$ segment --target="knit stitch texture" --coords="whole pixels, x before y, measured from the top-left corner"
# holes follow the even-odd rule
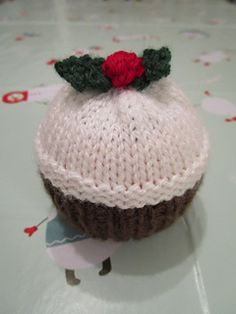
[[[108,207],[102,204],[96,204],[86,201],[81,201],[70,195],[66,196],[58,189],[54,187],[48,179],[44,179],[42,175],[45,188],[49,194],[60,216],[76,227],[80,229],[84,234],[89,235],[94,238],[100,238],[104,240],[112,238],[113,240],[124,241],[131,239],[129,238],[140,239],[149,236],[166,228],[176,221],[185,211],[192,200],[201,182],[197,182],[193,188],[185,191],[183,195],[174,197],[168,201],[163,201],[155,205],[146,205],[141,208],[131,208],[123,210],[116,207]]]
[[[138,90],[142,90],[148,86],[151,82],[160,80],[160,79],[169,75],[171,66],[170,67],[171,53],[167,47],[163,47],[158,50],[154,49],[144,49],[142,57],[139,57],[134,53],[123,51],[118,51],[108,56],[106,60],[101,57],[92,58],[90,55],[84,55],[80,57],[72,56],[63,60],[56,62],[55,69],[61,77],[71,84],[71,86],[80,92],[87,90],[96,90],[104,93],[113,87],[121,88],[129,85]]]
[[[142,92],[138,92],[132,87],[120,90],[112,89],[106,93],[100,94],[94,91],[90,92],[79,93],[70,86],[64,86],[52,102],[49,112],[39,128],[36,140],[36,146],[39,168],[44,177],[66,195],[70,195],[80,200],[103,204],[109,207],[119,207],[120,209],[141,208],[146,205],[155,205],[162,201],[167,201],[176,196],[181,196],[187,190],[193,188],[202,176],[205,170],[208,154],[208,140],[206,132],[190,102],[183,93],[171,80],[165,78],[153,83]]]

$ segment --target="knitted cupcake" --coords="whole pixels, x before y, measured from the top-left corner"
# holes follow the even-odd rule
[[[105,58],[93,58],[87,55],[78,58],[74,56],[56,63],[55,69],[69,84],[65,84],[50,105],[49,111],[39,128],[36,140],[36,146],[39,168],[46,188],[61,215],[91,237],[106,239],[127,240],[131,238],[139,239],[150,235],[167,227],[183,214],[186,207],[191,201],[198,187],[205,170],[208,154],[208,140],[206,132],[189,100],[184,94],[171,80],[166,78],[170,72],[170,50],[164,47],[159,50],[146,49],[140,58],[134,53],[119,51]]]

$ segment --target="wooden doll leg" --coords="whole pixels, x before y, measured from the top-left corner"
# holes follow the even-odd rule
[[[106,275],[107,274],[111,271],[112,267],[111,264],[111,260],[109,256],[107,259],[102,262],[102,268],[99,272],[99,275],[102,276]]]
[[[67,283],[72,286],[78,285],[80,283],[80,279],[76,278],[75,273],[75,271],[73,270],[65,269],[65,274]]]

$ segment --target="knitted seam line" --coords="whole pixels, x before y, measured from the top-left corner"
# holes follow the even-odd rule
[[[205,170],[208,156],[208,140],[206,132],[186,97],[169,81],[163,78],[163,81],[155,84],[147,92],[142,94],[135,91],[110,92],[99,96],[96,100],[88,94],[81,96],[66,87],[61,90],[54,100],[46,120],[40,125],[36,141],[36,146],[40,171],[47,178],[66,195],[71,195],[81,200],[87,200],[93,203],[101,203],[110,207],[116,206],[122,209],[133,208],[140,208],[146,205],[154,205],[164,200],[168,201],[175,196],[180,196],[187,190],[192,188],[201,177]],[[159,139],[160,143],[156,142],[151,127],[156,121],[156,117],[163,127],[160,131],[165,133],[160,135]],[[78,104],[78,97],[84,97],[84,105]],[[162,145],[160,150],[159,163],[157,160],[158,145]],[[98,131],[103,135],[103,139],[99,143]],[[87,122],[86,128],[82,129],[83,121]],[[125,126],[123,130],[116,130],[121,125]],[[151,118],[150,126],[144,122]],[[147,152],[147,142],[151,150]],[[153,99],[161,100],[156,104]],[[122,138],[126,140],[123,145]],[[119,149],[124,146],[124,150]]]

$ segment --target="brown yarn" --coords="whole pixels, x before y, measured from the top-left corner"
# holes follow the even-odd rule
[[[200,184],[201,180],[197,182],[193,188],[188,190],[181,196],[177,196],[168,201],[163,201],[156,205],[147,205],[142,208],[121,209],[116,207],[111,208],[101,204],[95,204],[88,201],[82,201],[72,196],[63,194],[58,188],[54,187],[50,181],[42,176],[46,190],[52,198],[53,201],[60,215],[87,234],[94,238],[100,238],[105,240],[109,238],[125,241],[131,239],[129,238],[139,239],[146,237],[167,227],[173,223],[177,218],[183,214],[187,206],[192,200]]]

